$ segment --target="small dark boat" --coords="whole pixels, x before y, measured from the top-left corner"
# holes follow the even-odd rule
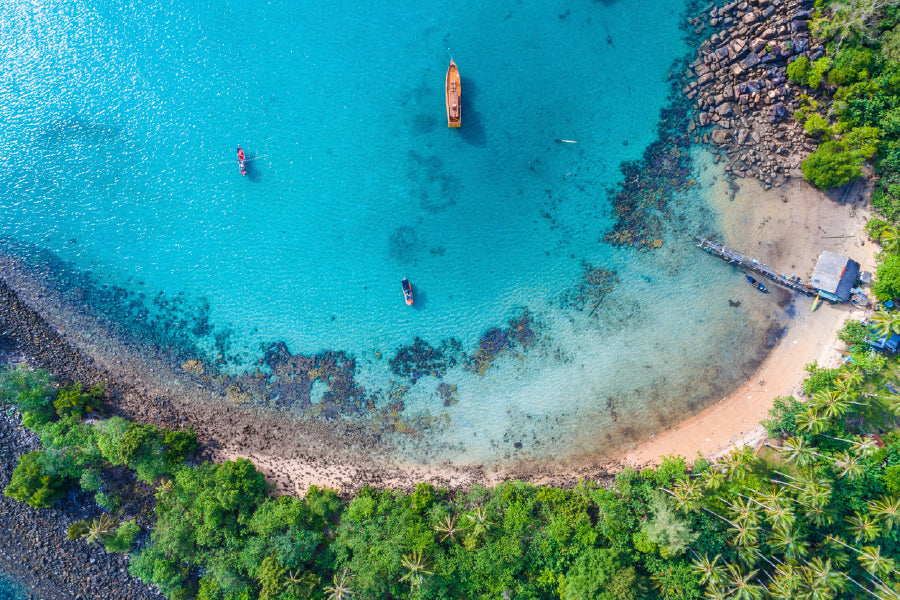
[[[414,302],[413,297],[412,289],[408,279],[404,278],[401,283],[404,298],[407,305],[413,305]]]
[[[760,282],[751,276],[747,275],[748,281],[758,290],[763,293],[768,293],[767,288]]]
[[[247,175],[246,159],[245,154],[242,148],[239,145],[237,148],[237,157],[239,165],[240,174],[243,176]]]

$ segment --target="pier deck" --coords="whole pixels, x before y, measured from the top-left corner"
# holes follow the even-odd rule
[[[757,274],[781,286],[796,292],[811,296],[817,295],[818,291],[811,286],[803,283],[795,276],[790,278],[775,271],[757,260],[745,256],[720,244],[699,236],[694,236],[698,248],[718,257],[725,261],[734,265],[741,269]]]

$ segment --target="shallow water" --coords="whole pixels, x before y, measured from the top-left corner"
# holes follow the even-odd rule
[[[21,600],[24,598],[24,594],[21,588],[8,577],[1,573],[0,574],[0,600]]]
[[[0,6],[0,30],[11,40],[0,63],[9,158],[0,168],[0,232],[9,248],[41,261],[50,256],[92,279],[79,280],[77,292],[156,341],[174,337],[186,349],[232,376],[256,366],[261,344],[283,340],[291,351],[309,356],[333,349],[354,357],[354,404],[370,408],[345,419],[375,414],[417,461],[494,462],[522,456],[545,460],[607,453],[679,419],[748,375],[768,342],[773,300],[757,294],[732,269],[692,249],[691,235],[716,229],[703,197],[716,170],[698,156],[697,182],[664,217],[663,247],[656,251],[615,248],[601,241],[614,221],[606,190],[621,181],[620,162],[637,159],[654,139],[673,61],[688,51],[678,28],[682,0],[529,3],[464,1],[430,3],[257,3],[184,8],[170,3],[50,2]],[[418,336],[436,348],[453,337],[455,364],[437,377],[418,366],[405,376],[391,371],[389,360]],[[527,312],[527,344],[510,343],[491,361],[472,361],[483,334]],[[442,81],[451,54],[462,73],[463,128],[445,128]],[[323,416],[333,384],[313,379],[302,410]],[[251,157],[249,177],[240,177],[233,156],[240,143]],[[584,289],[585,264],[616,273]],[[415,285],[415,307],[403,304],[398,281],[405,276]],[[252,392],[243,381],[240,398],[277,401]],[[89,287],[107,285],[107,294],[92,294]]]

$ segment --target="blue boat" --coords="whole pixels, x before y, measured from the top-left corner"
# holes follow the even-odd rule
[[[747,277],[748,281],[758,290],[763,293],[768,293],[767,288],[760,282],[748,274]]]

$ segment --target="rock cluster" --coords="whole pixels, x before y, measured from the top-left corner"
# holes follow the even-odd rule
[[[825,48],[811,40],[809,29],[813,0],[736,0],[721,7],[711,6],[708,12],[709,24],[720,29],[701,44],[691,68],[694,77],[682,91],[695,104],[694,118],[689,128],[695,143],[711,144],[726,154],[726,171],[737,177],[754,177],[762,181],[766,189],[781,185],[799,165],[800,158],[815,147],[791,117],[799,105],[800,87],[787,80],[786,65],[797,56],[806,55],[813,61],[825,54]],[[697,17],[694,24],[701,25],[705,17]]]

